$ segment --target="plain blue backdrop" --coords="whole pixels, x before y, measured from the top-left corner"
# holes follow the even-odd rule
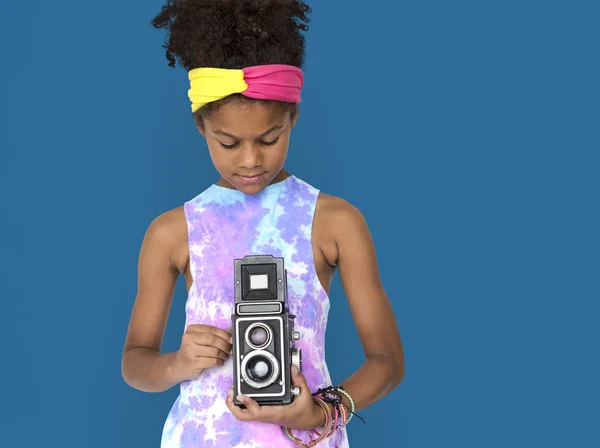
[[[327,193],[341,196],[357,206],[367,218],[377,248],[382,278],[396,313],[405,348],[406,378],[396,391],[361,413],[368,423],[352,422],[349,431],[353,447],[500,447],[591,448],[600,446],[599,282],[600,176],[600,8],[597,1],[314,1],[311,28],[307,36],[306,85],[299,124],[293,134],[287,169]],[[165,35],[148,25],[163,3],[159,1],[1,1],[2,53],[0,76],[1,312],[0,447],[158,448],[163,423],[178,389],[159,394],[142,393],[127,386],[121,377],[121,352],[137,284],[137,258],[144,232],[154,217],[191,199],[218,178],[190,115],[185,70],[168,68],[161,45]],[[339,279],[335,277],[327,342],[328,361],[335,383],[343,380],[362,364],[363,357]],[[163,349],[177,350],[184,322],[185,284],[180,277]]]

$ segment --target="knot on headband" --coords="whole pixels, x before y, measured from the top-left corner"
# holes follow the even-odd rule
[[[254,66],[241,69],[199,68],[189,71],[190,88],[187,94],[192,104],[192,112],[195,112],[207,103],[219,100],[232,94],[239,93],[250,98],[266,100],[275,100],[284,102],[297,103],[301,101],[300,95],[304,82],[303,71],[295,66],[277,64]]]

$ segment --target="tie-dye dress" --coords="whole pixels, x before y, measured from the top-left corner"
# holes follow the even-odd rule
[[[294,175],[271,185],[255,196],[247,195],[237,190],[214,185],[183,205],[187,222],[191,270],[193,281],[186,303],[186,324],[206,324],[225,329],[230,327],[234,301],[233,260],[248,255],[271,255],[284,258],[288,276],[288,306],[291,313],[296,315],[295,327],[301,334],[301,339],[296,343],[303,351],[303,373],[312,392],[332,384],[325,358],[325,335],[330,302],[317,276],[314,264],[312,245],[312,223],[319,191]],[[233,380],[232,363],[230,358],[222,367],[207,369],[195,380],[181,383],[179,395],[169,413],[163,429],[161,448],[237,448],[294,447],[293,443],[284,436],[279,426],[267,423],[238,421],[227,408],[225,399]],[[324,448],[348,447],[347,434],[345,428],[317,445]],[[308,431],[294,431],[295,436],[308,441]]]

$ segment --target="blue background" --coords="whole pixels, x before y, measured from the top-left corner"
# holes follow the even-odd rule
[[[345,198],[360,208],[368,220],[378,252],[382,278],[396,312],[406,352],[406,379],[395,392],[361,413],[368,423],[353,422],[349,429],[353,447],[600,447],[597,424],[600,419],[599,311],[600,9],[597,1],[436,1],[371,3],[348,1],[313,2],[302,114],[290,148],[288,170],[324,191]],[[178,389],[159,394],[140,393],[125,384],[120,373],[121,352],[137,284],[137,257],[145,230],[154,217],[189,200],[217,179],[203,140],[194,129],[189,109],[186,72],[169,68],[161,45],[165,35],[148,24],[162,4],[159,0],[33,2],[1,2],[2,58],[0,74],[1,308],[1,447],[158,447],[162,425]],[[328,359],[334,382],[342,381],[362,364],[362,353],[339,280],[335,278],[327,339]],[[180,277],[164,345],[166,351],[177,349],[184,320],[185,284]]]

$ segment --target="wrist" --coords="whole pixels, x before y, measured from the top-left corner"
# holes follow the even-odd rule
[[[327,422],[327,418],[324,409],[317,402],[313,401],[313,416],[314,416],[313,420],[312,429],[322,428]],[[330,403],[325,403],[331,415],[333,415],[334,411],[334,406]]]
[[[187,378],[184,378],[179,370],[179,365],[177,357],[178,353],[179,352],[175,351],[164,355],[166,359],[166,375],[169,382],[175,384],[179,384]]]

